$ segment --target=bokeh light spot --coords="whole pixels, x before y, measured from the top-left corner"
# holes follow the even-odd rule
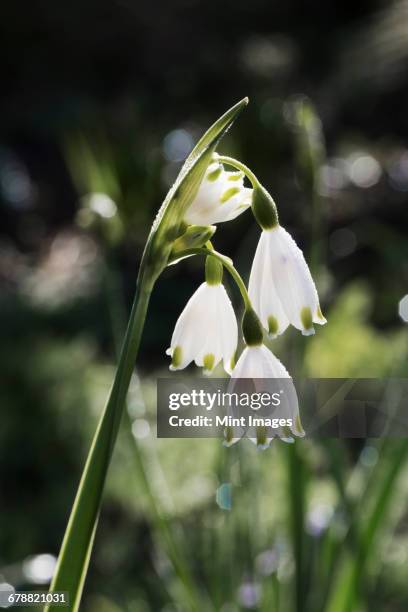
[[[398,191],[404,192],[408,191],[408,152],[404,152],[395,160],[391,163],[388,170],[389,180],[392,187]]]
[[[7,608],[11,607],[14,603],[8,602],[8,596],[14,593],[16,591],[15,590],[14,586],[6,582],[0,582],[0,608]]]
[[[361,463],[366,467],[373,467],[377,463],[379,455],[378,451],[375,447],[367,445],[362,451],[360,457]]]
[[[91,210],[96,213],[105,218],[111,218],[117,213],[117,208],[115,203],[107,194],[101,193],[93,193],[88,196],[88,203]]]
[[[143,439],[149,436],[150,434],[150,427],[149,422],[145,419],[136,419],[132,424],[132,432],[133,436],[137,439]]]
[[[186,129],[176,129],[167,134],[163,142],[163,152],[166,159],[171,162],[179,162],[184,160],[193,148],[193,139],[191,134]]]
[[[382,172],[381,167],[377,160],[370,155],[354,154],[349,161],[351,162],[350,173],[350,179],[357,187],[364,188],[369,188],[376,184],[380,179]]]
[[[217,488],[216,495],[216,502],[219,507],[223,510],[231,510],[232,506],[232,487],[230,483],[224,483]]]
[[[406,323],[408,322],[408,294],[407,294],[399,301],[398,310],[399,315],[402,320]]]
[[[320,168],[319,173],[318,188],[321,195],[330,195],[345,188],[349,184],[348,167],[347,162],[341,158],[333,158]]]
[[[29,582],[37,584],[47,584],[52,578],[56,565],[56,558],[50,554],[40,554],[27,558],[23,563],[23,573]]]
[[[238,591],[238,597],[239,601],[243,607],[249,609],[257,607],[261,597],[261,587],[259,584],[252,582],[244,582],[240,587]]]
[[[333,509],[331,505],[324,503],[319,503],[314,506],[310,511],[307,516],[306,523],[306,529],[309,534],[316,537],[320,536],[327,527],[328,526],[333,515]]]
[[[256,558],[255,563],[257,570],[260,574],[264,576],[268,576],[274,573],[278,569],[279,563],[279,558],[278,554],[276,550],[270,549],[272,550],[267,550],[259,554]]]

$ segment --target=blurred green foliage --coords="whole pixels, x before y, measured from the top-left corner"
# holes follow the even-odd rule
[[[43,588],[26,567],[31,555],[57,554],[87,450],[114,374],[116,355],[133,290],[141,251],[152,220],[188,149],[207,124],[235,99],[250,94],[251,105],[222,144],[222,152],[235,155],[252,167],[276,199],[283,224],[290,229],[313,263],[328,324],[306,341],[291,330],[270,346],[295,375],[354,377],[407,376],[407,334],[397,306],[407,290],[407,86],[405,72],[408,50],[400,29],[406,26],[406,2],[308,3],[235,2],[215,7],[205,2],[113,5],[75,2],[63,9],[46,2],[27,7],[21,16],[16,5],[5,6],[1,26],[9,82],[1,113],[0,186],[0,311],[0,391],[2,414],[0,433],[0,579],[27,588]],[[305,440],[290,446],[278,443],[262,454],[246,440],[227,450],[216,440],[159,440],[155,438],[155,379],[167,373],[164,353],[179,312],[202,278],[201,262],[187,261],[166,271],[154,293],[128,408],[112,464],[83,606],[86,612],[212,610],[232,612],[247,610],[314,612],[404,611],[408,608],[407,567],[407,444],[405,440]],[[215,233],[214,246],[232,257],[246,279],[259,233],[246,214]],[[186,31],[198,36],[195,50],[186,54]]]

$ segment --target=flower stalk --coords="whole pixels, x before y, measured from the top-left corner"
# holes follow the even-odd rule
[[[145,278],[142,270],[138,283],[134,301],[118,365],[117,373],[105,408],[96,431],[80,482],[63,541],[56,570],[49,592],[66,591],[70,594],[70,606],[73,611],[78,609],[91,553],[97,525],[102,495],[108,468],[118,433],[126,397],[139,346],[151,293],[154,283],[151,278]],[[45,612],[51,612],[58,607],[50,604],[45,607]]]
[[[138,277],[135,296],[120,356],[117,370],[105,408],[101,416],[85,465],[63,540],[54,576],[50,588],[50,592],[68,591],[70,600],[70,611],[78,612],[96,531],[106,477],[121,422],[128,390],[139,347],[151,293],[158,278],[169,262],[175,241],[186,232],[184,216],[195,197],[219,141],[248,102],[246,98],[239,102],[218,119],[202,137],[188,157],[176,181],[170,190],[152,226],[143,255]],[[43,612],[57,612],[57,606],[51,603],[46,605]],[[208,240],[214,231],[204,229],[204,239]],[[202,240],[200,228],[198,241]]]
[[[232,277],[239,290],[244,303],[245,308],[251,308],[251,303],[245,283],[239,273],[234,266],[230,258],[214,250],[207,247],[197,247],[188,249],[179,253],[177,258],[183,258],[195,255],[199,255],[210,256],[216,259],[223,264],[224,267]]]

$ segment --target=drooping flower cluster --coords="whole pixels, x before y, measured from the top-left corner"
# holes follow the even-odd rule
[[[291,433],[297,436],[305,435],[300,422],[297,396],[292,379],[283,365],[263,343],[263,327],[271,339],[283,333],[290,324],[306,335],[314,334],[313,323],[324,324],[326,320],[321,313],[316,287],[302,252],[291,236],[279,223],[275,203],[250,170],[234,159],[217,157],[209,166],[194,198],[185,215],[187,226],[208,226],[234,219],[250,207],[262,231],[251,269],[248,291],[240,285],[245,304],[245,311],[242,326],[245,347],[234,368],[234,359],[238,343],[238,328],[233,308],[222,281],[223,265],[236,277],[239,273],[219,254],[214,252],[210,243],[196,251],[206,254],[206,280],[191,297],[178,320],[167,352],[172,358],[171,370],[182,369],[194,360],[208,375],[222,361],[225,370],[233,379],[287,379],[289,392],[281,409],[292,421]],[[268,446],[271,439],[267,433],[258,431],[253,439],[262,449]],[[239,170],[228,173],[224,168],[223,161]],[[235,442],[237,438],[229,433],[226,439],[227,445]],[[244,186],[245,176],[251,181],[252,189]],[[287,432],[280,431],[277,435],[283,439],[288,439]]]

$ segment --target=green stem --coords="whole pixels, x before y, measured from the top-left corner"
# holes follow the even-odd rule
[[[200,592],[201,600],[196,591],[196,586],[193,580],[191,570],[181,547],[177,542],[173,532],[172,526],[166,516],[162,511],[152,488],[152,482],[149,477],[143,451],[133,435],[131,430],[132,420],[128,413],[128,420],[126,430],[131,450],[136,463],[136,472],[140,475],[142,485],[147,498],[149,509],[152,514],[152,521],[160,537],[160,545],[164,545],[165,549],[183,589],[192,611],[199,612],[199,601],[203,604],[204,594]],[[120,342],[126,328],[125,309],[118,284],[118,275],[115,264],[108,262],[106,268],[106,289],[109,310],[111,315],[112,336],[118,360],[120,357]],[[162,586],[171,598],[171,591],[164,580]]]
[[[242,297],[246,309],[252,308],[251,302],[244,282],[240,275],[228,258],[214,250],[203,247],[197,247],[195,248],[187,249],[178,253],[177,254],[177,259],[179,259],[193,255],[200,255],[211,256],[220,261],[232,277],[237,285]]]
[[[217,155],[216,159],[221,163],[231,166],[243,172],[248,179],[252,183],[253,188],[258,188],[262,186],[259,181],[255,175],[246,165],[239,161],[227,156],[223,156]]]
[[[307,477],[305,463],[300,454],[299,449],[297,444],[287,444],[288,466],[288,485],[289,507],[289,517],[291,525],[291,531],[293,552],[295,565],[295,586],[293,594],[294,598],[294,611],[301,612],[306,609],[306,599],[307,595],[305,575],[307,565],[305,562],[305,532],[304,527],[305,505],[306,477]]]
[[[138,282],[134,301],[121,353],[117,371],[105,409],[102,415],[89,452],[64,537],[54,577],[49,592],[66,591],[70,596],[70,609],[74,612],[78,610],[93,544],[107,472],[120,425],[128,389],[140,342],[153,282],[145,279],[142,273]],[[50,604],[45,607],[45,612],[57,612],[57,606]]]

